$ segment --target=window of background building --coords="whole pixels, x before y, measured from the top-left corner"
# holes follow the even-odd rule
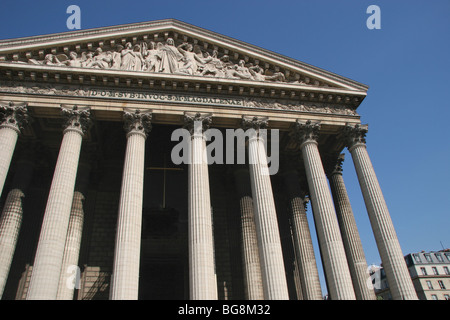
[[[432,300],[438,300],[437,295],[432,294],[431,296]]]
[[[428,287],[428,289],[432,290],[433,288],[431,281],[427,280],[426,282]]]
[[[443,258],[442,258],[441,254],[437,253],[435,255],[437,259],[439,262],[443,262]]]
[[[446,300],[450,300],[450,296],[448,294],[444,294],[444,299]]]
[[[446,289],[445,285],[444,285],[443,281],[439,280],[438,283],[441,289]]]
[[[426,268],[422,267],[419,269],[421,269],[422,275],[427,275],[427,273]]]
[[[436,267],[432,267],[433,272],[435,275],[439,275],[439,273]]]
[[[420,263],[421,261],[420,256],[415,254],[413,256],[415,261]]]
[[[430,254],[426,254],[424,255],[426,259],[428,262],[432,262]]]
[[[446,253],[445,255],[448,261],[450,261],[450,253]]]
[[[446,275],[450,275],[450,271],[448,267],[446,266],[442,267],[444,268],[444,271]]]

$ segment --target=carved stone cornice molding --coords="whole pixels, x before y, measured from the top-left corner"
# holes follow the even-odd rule
[[[319,135],[320,125],[320,121],[314,122],[309,120],[305,121],[297,120],[292,131],[291,132],[291,136],[300,144],[300,148],[306,143],[316,143]]]
[[[124,120],[124,128],[127,134],[127,137],[132,134],[141,134],[146,138],[152,127],[151,123],[152,117],[152,113],[149,111],[142,111],[137,109],[135,110],[124,110],[123,118]]]
[[[194,113],[190,113],[186,112],[184,115],[184,125],[183,127],[188,130],[191,134],[191,135],[198,134],[202,135],[206,130],[208,130],[212,122],[212,114],[208,113],[199,113],[201,112]]]
[[[357,124],[353,126],[349,125],[346,125],[343,130],[342,137],[344,140],[346,145],[350,152],[355,146],[360,145],[366,145],[366,141],[365,137],[368,131],[368,125],[365,125]]]
[[[90,111],[87,107],[80,108],[76,105],[70,107],[65,105],[61,105],[61,113],[64,119],[63,126],[64,132],[72,130],[78,132],[83,136],[89,128],[91,124]]]
[[[0,102],[0,127],[7,127],[13,129],[19,133],[23,128],[30,120],[28,113],[27,107],[26,103],[19,104],[15,104],[12,102]]]

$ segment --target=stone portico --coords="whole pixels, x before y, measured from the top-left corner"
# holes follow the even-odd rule
[[[367,94],[368,86],[307,64],[180,21],[170,19],[111,27],[0,41],[0,209],[0,294],[3,299],[117,299],[124,300],[147,299],[322,299],[317,262],[321,257],[330,299],[375,299],[374,291],[367,287],[367,265],[343,178],[341,153],[346,147],[351,154],[384,268],[394,299],[417,299],[385,201],[366,147],[367,126],[361,123],[357,109]],[[224,148],[223,163],[207,163],[210,141],[205,133],[214,128],[225,137],[227,129],[252,130],[245,142],[246,162],[240,163]],[[173,138],[173,132],[182,127],[186,130],[190,150],[188,163],[173,163],[172,152],[181,141]],[[279,152],[279,169],[272,174],[267,158]],[[309,227],[314,224],[321,252],[314,252]],[[306,220],[306,207],[311,204],[315,221]]]

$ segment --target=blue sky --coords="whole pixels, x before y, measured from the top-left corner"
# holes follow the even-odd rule
[[[362,122],[370,124],[367,139],[368,150],[384,194],[404,254],[423,250],[432,251],[450,247],[450,186],[450,149],[448,125],[450,114],[448,79],[450,68],[450,1],[380,1],[376,0],[304,1],[242,1],[197,1],[152,1],[83,1],[79,0],[63,1],[18,1],[4,3],[0,12],[0,39],[38,35],[68,31],[66,21],[69,16],[65,10],[72,3],[81,7],[81,28],[85,29],[168,18],[174,18],[293,58],[369,85],[368,96],[358,109]],[[344,178],[353,207],[368,263],[379,264],[380,260],[350,154],[347,152],[344,167]],[[370,30],[366,27],[367,7],[374,4],[381,8],[381,30]]]

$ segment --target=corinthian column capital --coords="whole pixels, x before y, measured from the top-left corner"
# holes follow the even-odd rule
[[[19,104],[17,105],[12,102],[0,102],[0,127],[7,127],[12,129],[20,133],[24,126],[29,122],[29,118],[28,114],[27,105],[26,103]]]
[[[243,129],[253,129],[257,131],[261,129],[266,129],[268,126],[268,118],[266,117],[256,117],[258,116],[249,117],[243,116],[242,119],[242,125]]]
[[[90,111],[88,107],[80,108],[75,105],[73,107],[69,107],[61,104],[61,113],[63,117],[64,121],[63,126],[64,132],[69,131],[76,131],[83,135],[88,129],[91,124]]]
[[[184,115],[184,128],[188,130],[191,134],[201,134],[205,131],[208,130],[212,122],[212,115],[209,113],[199,113],[201,112],[193,113],[187,113],[187,111]]]
[[[302,146],[306,143],[310,142],[317,143],[320,127],[320,122],[313,122],[309,120],[306,121],[296,120],[294,128],[292,132],[292,135],[300,144]]]
[[[151,126],[152,114],[150,111],[144,112],[138,109],[133,111],[127,110],[124,111],[123,120],[124,118],[124,128],[128,136],[135,133],[143,135],[146,138],[148,133],[151,129],[153,127]]]
[[[328,171],[327,175],[330,177],[336,174],[342,175],[343,167],[343,163],[345,159],[345,154],[341,153],[335,160],[334,158],[334,162],[330,163],[331,164]]]
[[[343,132],[343,137],[348,148],[351,152],[351,149],[357,145],[365,145],[366,142],[365,137],[368,131],[368,126],[367,124],[365,125],[357,124],[353,126],[349,125],[345,125]]]

